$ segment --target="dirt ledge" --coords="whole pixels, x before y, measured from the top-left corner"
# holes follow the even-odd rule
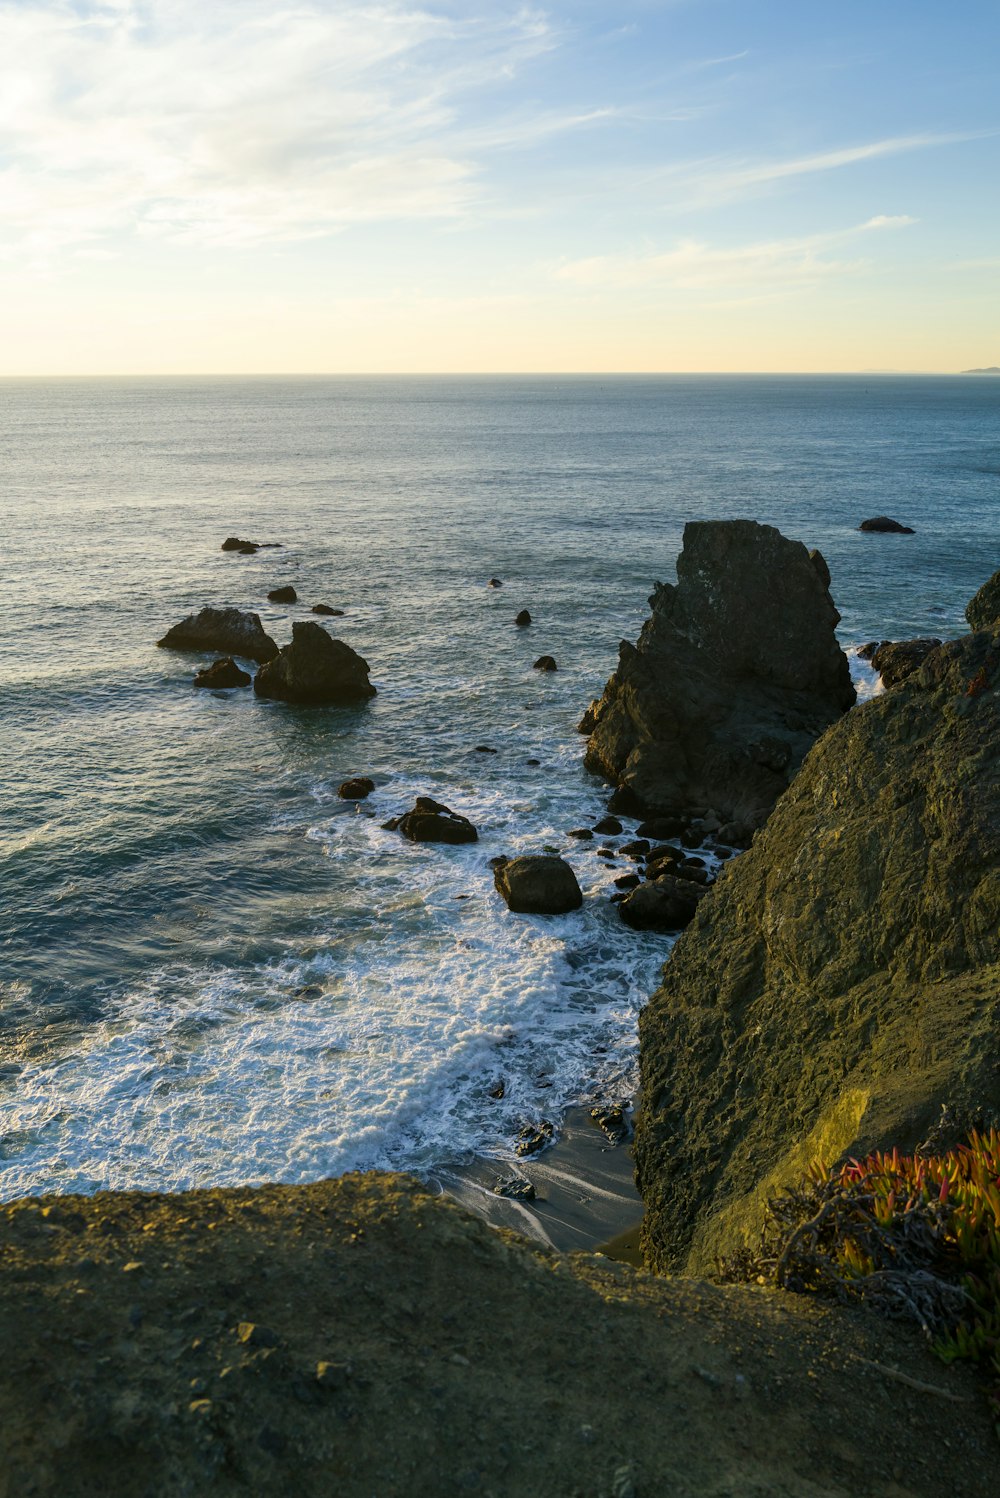
[[[555,1255],[487,1225],[406,1177],[368,1174],[302,1187],[30,1199],[0,1208],[0,1496],[155,1498],[252,1493],[394,1498],[476,1493],[534,1498],[745,1498],[900,1498],[993,1493],[998,1452],[984,1403],[971,1380],[938,1364],[911,1335],[860,1316],[790,1297],[690,1280],[657,1278],[591,1254]]]

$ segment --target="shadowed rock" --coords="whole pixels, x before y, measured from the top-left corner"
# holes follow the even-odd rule
[[[936,648],[906,681],[839,720],[816,745],[747,853],[727,865],[664,966],[662,984],[640,1017],[643,1110],[635,1140],[638,1177],[646,1205],[645,1250],[650,1266],[663,1269],[706,1267],[757,1235],[766,1196],[801,1176],[816,1156],[829,1162],[896,1145],[908,1151],[929,1138],[936,1149],[958,1142],[971,1122],[1000,1122],[1000,780],[995,769],[1000,734],[1000,630],[969,635]]]
[[[870,658],[873,669],[879,674],[884,685],[887,689],[897,685],[915,671],[932,651],[942,643],[940,639],[928,637],[900,642],[882,642],[872,653]]]
[[[583,898],[576,876],[568,863],[556,856],[532,855],[505,860],[498,860],[494,868],[495,885],[510,910],[517,913],[560,914],[580,908]]]
[[[895,520],[885,516],[880,516],[862,521],[858,527],[860,531],[867,532],[897,534],[914,534],[913,528],[906,526]]]
[[[297,601],[297,593],[294,587],[290,585],[283,585],[268,592],[267,596],[269,601],[277,603],[293,603]]]
[[[624,922],[635,929],[669,932],[678,931],[687,926],[694,917],[699,900],[707,893],[699,884],[665,873],[655,879],[639,885],[619,907],[619,914]]]
[[[254,680],[254,690],[259,696],[293,703],[347,705],[365,700],[377,694],[370,682],[368,664],[344,642],[334,639],[319,625],[311,621],[298,621],[293,624],[293,638],[271,662],[261,668]]]
[[[240,668],[231,657],[215,660],[212,665],[201,670],[194,676],[194,684],[196,688],[219,689],[229,689],[249,686],[252,679],[251,675]]]
[[[699,816],[712,809],[720,822],[762,823],[816,737],[855,701],[848,663],[834,636],[839,617],[827,588],[825,562],[771,527],[741,520],[688,524],[674,586],[658,584],[636,647],[622,641],[618,669],[609,681],[599,705],[584,716],[593,725],[584,763],[617,785],[611,809],[629,814]]]
[[[550,655],[543,655],[534,662],[534,669],[545,672],[555,672],[557,669],[557,664],[554,658]]]
[[[355,777],[342,782],[338,789],[338,795],[341,799],[352,800],[359,800],[367,798],[375,789],[375,782],[370,777]]]
[[[966,609],[966,618],[972,630],[984,630],[1000,621],[1000,569],[976,592]]]
[[[316,615],[336,617],[343,617],[344,611],[322,603],[312,606],[311,612]]]
[[[516,625],[523,627],[531,625],[532,621],[530,613],[527,609],[522,609],[517,615],[515,619]]]
[[[270,661],[278,654],[277,644],[264,632],[258,614],[230,608],[206,607],[175,625],[157,643],[159,647],[182,650],[213,650],[263,663]]]
[[[455,846],[478,841],[478,831],[469,819],[430,797],[419,796],[412,810],[396,820],[391,830],[397,830],[411,841],[422,842],[438,842]]]

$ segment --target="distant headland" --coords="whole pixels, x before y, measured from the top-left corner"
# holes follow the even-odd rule
[[[1000,366],[989,366],[991,367],[975,368],[962,371],[963,374],[980,375],[1000,375]]]

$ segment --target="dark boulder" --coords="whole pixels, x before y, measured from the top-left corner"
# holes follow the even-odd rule
[[[557,664],[554,658],[550,655],[543,655],[534,662],[533,668],[540,671],[547,672],[555,672],[557,669]]]
[[[635,1142],[638,1179],[646,1206],[644,1248],[650,1268],[699,1272],[758,1237],[763,1204],[778,1188],[795,1183],[818,1156],[830,1163],[896,1146],[908,1152],[930,1138],[935,1151],[960,1141],[971,1122],[1000,1123],[1000,779],[995,772],[1000,723],[1000,630],[972,634],[936,648],[904,682],[842,718],[819,740],[748,851],[728,864],[664,966],[661,985],[639,1017],[643,1105]],[[970,690],[985,675],[986,690]]]
[[[673,817],[658,817],[641,822],[637,828],[637,836],[656,840],[658,842],[679,836],[685,829],[686,824],[683,818]]]
[[[559,914],[578,909],[583,903],[582,893],[572,868],[562,859],[556,856],[530,855],[498,862],[494,868],[495,885],[510,910],[518,913]]]
[[[297,601],[298,596],[294,587],[290,585],[283,585],[268,592],[267,596],[269,601],[276,603],[293,603]]]
[[[631,1130],[625,1108],[620,1104],[601,1104],[590,1109],[590,1117],[612,1145],[619,1145],[629,1138]]]
[[[621,919],[633,929],[672,932],[681,930],[689,924],[695,915],[699,900],[707,893],[699,884],[664,873],[656,879],[639,885],[618,908]]]
[[[641,875],[634,873],[630,873],[615,878],[614,884],[617,889],[625,891],[629,891],[638,887],[642,882]]]
[[[344,705],[363,701],[377,694],[370,682],[368,664],[344,642],[334,639],[319,625],[311,621],[298,621],[293,624],[293,641],[258,672],[254,682],[254,689],[258,696],[294,703],[317,705],[323,704]]]
[[[252,676],[240,668],[230,656],[215,661],[212,665],[197,672],[194,678],[194,687],[210,689],[226,689],[250,686]]]
[[[873,653],[871,659],[872,668],[880,675],[883,684],[887,689],[896,686],[914,672],[932,651],[942,644],[940,638],[920,638],[908,641],[881,643]]]
[[[609,835],[614,836],[623,833],[623,826],[619,819],[610,815],[602,818],[594,824],[594,831],[602,835]]]
[[[264,631],[257,614],[230,608],[221,609],[206,607],[175,625],[156,643],[163,648],[186,650],[215,651],[264,663],[273,660],[278,654],[278,646]]]
[[[635,646],[622,642],[618,668],[605,689],[586,750],[585,765],[618,785],[610,809],[649,817],[700,816],[712,809],[719,823],[740,820],[760,826],[816,738],[854,702],[849,665],[834,636],[839,617],[824,581],[825,572],[801,543],[787,539],[772,527],[742,520],[687,524],[676,586],[657,585],[649,617]]]
[[[555,1133],[554,1125],[550,1122],[544,1121],[537,1125],[530,1125],[521,1129],[518,1136],[518,1142],[514,1149],[517,1156],[524,1157],[538,1153],[554,1141]]]
[[[530,625],[532,621],[531,615],[527,609],[522,609],[517,615],[515,619],[516,625],[524,627]]]
[[[322,603],[312,606],[311,613],[322,616],[343,617],[344,611]]]
[[[458,845],[476,842],[478,838],[477,830],[469,819],[429,797],[418,796],[414,808],[397,820],[397,830],[409,840],[422,843],[437,842],[452,845]]]
[[[985,630],[1000,622],[1000,569],[976,592],[966,609],[966,618],[972,630]]]
[[[591,828],[585,827],[580,827],[566,832],[568,837],[579,840],[589,840],[593,839],[594,834]]]
[[[502,587],[504,583],[499,579],[494,577],[489,580],[488,587],[495,589]]]
[[[355,777],[342,782],[338,789],[338,795],[341,799],[350,800],[363,800],[375,790],[375,783],[370,777]]]
[[[259,543],[235,537],[229,537],[222,543],[221,550],[225,552],[237,552],[245,554],[252,554],[260,549]]]
[[[913,528],[906,526],[895,520],[885,516],[880,516],[863,521],[858,527],[859,531],[890,534],[914,534]]]

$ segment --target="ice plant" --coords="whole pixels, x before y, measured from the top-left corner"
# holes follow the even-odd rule
[[[1000,1420],[1000,1131],[972,1132],[965,1144],[939,1155],[880,1152],[832,1168],[816,1161],[800,1184],[771,1198],[759,1249],[745,1251],[720,1266],[725,1278],[750,1279],[802,1292],[814,1292],[862,1302],[890,1316],[918,1321],[938,1356],[947,1362],[963,1359],[975,1364],[987,1379],[995,1415]]]

